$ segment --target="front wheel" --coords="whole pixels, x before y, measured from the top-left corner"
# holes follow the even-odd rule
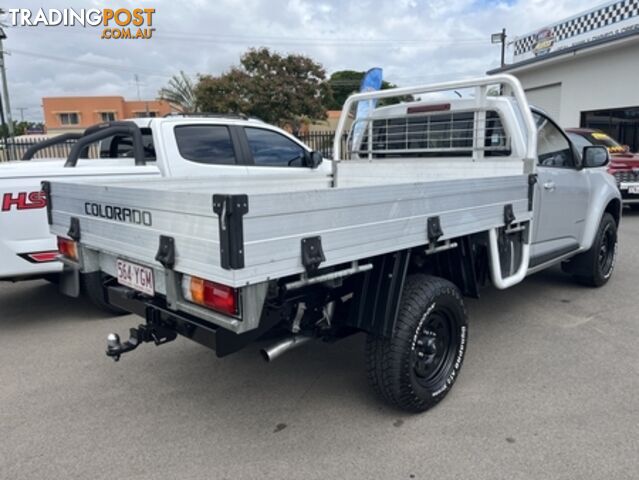
[[[592,246],[589,250],[571,260],[570,266],[574,273],[574,277],[578,282],[588,286],[599,287],[607,283],[613,273],[616,261],[617,251],[617,225],[612,215],[606,212],[603,216]]]
[[[380,338],[369,334],[366,345],[367,365],[369,381],[378,394],[389,403],[405,411],[422,412],[431,408],[444,398],[456,380],[466,351],[467,331],[467,316],[461,293],[457,287],[445,279],[421,274],[407,277],[394,330],[390,338]]]

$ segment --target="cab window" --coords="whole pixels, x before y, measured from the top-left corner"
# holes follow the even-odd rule
[[[567,132],[567,134],[570,139],[580,152],[582,151],[584,147],[590,146],[594,145],[592,143],[587,140],[584,136],[571,132]]]
[[[570,143],[558,127],[557,127],[544,116],[537,113],[533,114],[537,126],[538,132],[537,146],[538,162],[539,166],[562,168],[571,168],[575,167],[573,152]]]
[[[208,164],[213,164],[232,165],[236,163],[236,158],[229,130],[227,126],[213,125],[188,125],[188,126],[175,126],[175,136],[179,152],[182,157],[188,160],[199,163]]]
[[[250,128],[245,128],[248,143],[254,160],[255,165],[266,166],[295,166],[299,167],[304,166],[304,160],[306,151],[298,144],[276,132],[258,128]]]
[[[100,142],[99,151],[99,157],[103,159],[106,158],[131,158],[134,156],[133,149],[133,143],[131,135],[115,135]],[[145,161],[148,162],[156,161],[156,155],[154,147],[152,132],[150,128],[140,128],[142,137]]]

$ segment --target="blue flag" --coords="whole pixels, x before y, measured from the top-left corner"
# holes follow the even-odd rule
[[[376,106],[378,100],[375,99],[371,100],[358,102],[355,120],[355,125],[353,129],[352,144],[354,148],[358,148],[361,141],[366,123],[363,119],[369,116],[371,112]],[[360,86],[360,93],[366,92],[380,90],[382,85],[383,72],[381,68],[377,67],[368,70],[362,79]]]

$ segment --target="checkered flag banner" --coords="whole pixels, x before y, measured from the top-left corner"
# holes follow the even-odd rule
[[[623,0],[601,6],[536,32],[518,38],[513,41],[513,51],[515,59],[534,51],[539,41],[540,32],[544,33],[547,38],[552,38],[555,45],[573,39],[577,41],[577,37],[589,34],[595,36],[600,33],[602,29],[614,32],[617,26],[622,27],[622,23],[626,24],[636,22],[639,31],[639,0]]]

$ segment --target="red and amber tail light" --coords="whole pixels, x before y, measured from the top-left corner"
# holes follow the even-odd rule
[[[72,240],[62,237],[57,237],[58,251],[61,255],[67,258],[77,261],[78,259],[78,251],[76,242]]]
[[[237,290],[231,287],[188,275],[184,275],[182,281],[182,292],[185,299],[195,304],[209,308],[228,315],[235,316],[238,314],[238,295]]]

